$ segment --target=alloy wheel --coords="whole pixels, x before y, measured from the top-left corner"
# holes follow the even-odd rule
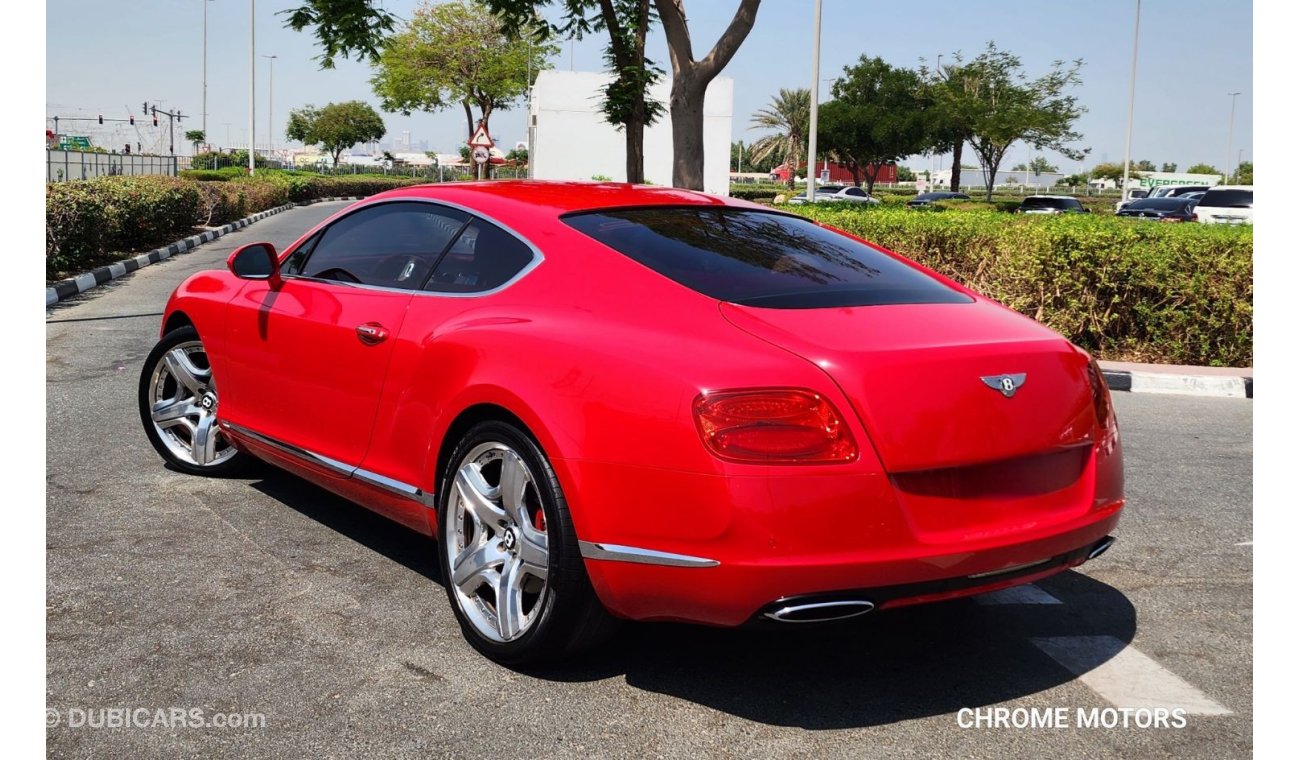
[[[516,450],[501,442],[487,442],[474,447],[459,461],[450,491],[443,534],[448,565],[448,581],[459,609],[478,634],[493,642],[510,642],[529,632],[544,607],[548,591],[549,545],[546,519],[535,476]]]
[[[179,343],[164,353],[156,363],[151,373],[148,390],[149,418],[160,441],[177,460],[198,467],[213,467],[225,463],[238,453],[223,435],[217,423],[218,396],[207,355],[201,342],[195,340]]]

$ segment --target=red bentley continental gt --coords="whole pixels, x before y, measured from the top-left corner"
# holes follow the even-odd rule
[[[372,197],[341,211],[280,253],[260,242],[233,252],[227,270],[196,273],[174,292],[139,384],[140,413],[149,440],[173,467],[194,474],[227,473],[253,456],[274,464],[434,538],[452,609],[471,645],[498,662],[520,664],[572,653],[603,637],[615,619],[687,621],[720,626],[828,621],[1027,583],[1079,565],[1107,550],[1124,501],[1120,438],[1106,385],[1095,361],[1053,331],[930,270],[853,236],[771,208],[681,190],[610,184],[504,181],[404,188]]]

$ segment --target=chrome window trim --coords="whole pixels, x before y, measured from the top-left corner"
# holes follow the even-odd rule
[[[353,215],[371,207],[396,202],[419,202],[458,210],[470,215],[471,219],[466,226],[476,218],[496,226],[525,245],[532,252],[532,259],[512,277],[497,287],[483,291],[459,293],[399,288],[331,280],[301,275],[280,274],[284,280],[300,280],[377,291],[439,297],[464,298],[485,297],[501,292],[521,279],[542,263],[546,258],[541,250],[527,238],[510,226],[503,223],[494,217],[471,208],[451,201],[421,197],[398,196],[362,202],[345,210],[342,214],[330,220],[326,226],[313,232],[323,235],[329,228]],[[281,260],[281,265],[293,255],[292,251],[285,254]],[[303,243],[310,241],[316,234],[311,234]],[[456,237],[463,233],[463,227]]]
[[[347,478],[353,478],[432,508],[436,504],[433,495],[416,486],[369,471],[268,436],[241,425],[222,420],[219,426],[268,446],[305,462],[322,466]]]
[[[639,564],[647,564],[678,567],[713,567],[721,564],[717,560],[635,547],[579,540],[580,555],[586,559],[618,561]]]

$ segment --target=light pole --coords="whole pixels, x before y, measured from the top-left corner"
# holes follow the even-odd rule
[[[1232,92],[1228,94],[1232,97],[1231,104],[1230,117],[1228,135],[1228,150],[1227,159],[1224,171],[1224,184],[1228,184],[1229,176],[1228,167],[1231,163],[1231,148],[1233,128],[1235,119],[1235,105],[1236,99],[1240,92]]]
[[[205,141],[210,142],[210,136],[207,131],[207,60],[207,5],[214,0],[201,0],[203,7],[203,66],[202,101],[202,130],[204,134]]]
[[[812,52],[812,77],[809,130],[809,144],[807,158],[807,198],[810,203],[815,202],[815,181],[812,170],[815,165],[815,159],[817,143],[818,101],[820,80],[819,73],[820,37],[822,0],[815,0],[814,7],[813,39]],[[795,171],[796,167],[791,166],[791,172]]]
[[[929,185],[933,186],[937,184],[937,176],[939,168],[939,154],[936,152],[932,154],[932,162]],[[935,74],[936,82],[942,78],[941,60],[943,56],[942,54],[936,54],[936,67]]]
[[[255,57],[255,0],[250,0],[250,51],[249,59],[250,63],[249,80],[249,114],[248,125],[249,136],[248,143],[248,169],[250,176],[255,174]]]
[[[268,74],[268,155],[273,149],[273,134],[274,130],[272,121],[273,99],[273,61],[279,56],[262,54],[262,57],[270,59]]]
[[[1137,58],[1140,20],[1141,0],[1137,0],[1134,31],[1130,84],[1128,115],[1124,154],[1124,168],[1121,188],[1121,202],[1127,198],[1130,169],[1130,155],[1135,95]]]

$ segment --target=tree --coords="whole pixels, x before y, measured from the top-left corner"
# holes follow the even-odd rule
[[[1051,164],[1045,157],[1039,156],[1032,159],[1027,168],[1023,162],[1011,168],[1012,171],[1030,171],[1036,176],[1046,173],[1054,173],[1060,170],[1058,167]]]
[[[514,36],[531,35],[540,41],[542,32],[580,37],[587,33],[603,31],[609,36],[604,55],[607,68],[615,77],[605,89],[602,107],[606,120],[624,132],[627,182],[644,183],[644,129],[654,123],[664,112],[664,105],[648,96],[649,89],[663,75],[663,70],[645,56],[645,39],[654,17],[650,0],[559,0],[564,10],[562,23],[548,25],[538,20],[539,8],[550,4],[552,0],[485,0],[490,8],[501,16],[507,32]]]
[[[194,154],[199,154],[199,145],[205,142],[206,136],[203,130],[196,129],[185,132],[184,139],[192,144]]]
[[[1177,173],[1177,163],[1163,163],[1161,166],[1160,171],[1164,173]]]
[[[819,110],[818,144],[839,162],[845,164],[853,174],[855,186],[865,176],[869,195],[873,190],[880,168],[925,150],[930,141],[928,97],[919,75],[913,70],[893,67],[882,59],[861,56],[856,64],[844,69],[844,74],[834,82],[831,90],[833,99]]]
[[[1253,185],[1253,162],[1246,161],[1240,163],[1230,179],[1230,184],[1247,185]]]
[[[998,169],[1012,144],[1023,141],[1038,150],[1051,149],[1072,160],[1081,160],[1087,151],[1074,148],[1070,144],[1082,138],[1073,128],[1074,123],[1085,110],[1066,90],[1080,83],[1079,70],[1083,63],[1080,59],[1067,66],[1063,61],[1054,62],[1050,72],[1031,82],[1025,77],[1020,59],[1012,54],[998,49],[990,42],[985,51],[968,65],[974,83],[971,145],[979,159],[986,178],[986,200],[991,202]]]
[[[1118,163],[1100,163],[1091,170],[1090,174],[1093,179],[1104,180],[1111,180],[1118,183],[1122,180],[1124,172],[1123,165]]]
[[[1191,174],[1209,174],[1220,175],[1224,173],[1211,165],[1203,163],[1198,163],[1189,167],[1186,171]]]
[[[513,161],[518,165],[527,165],[529,161],[529,151],[525,148],[520,148],[516,147],[505,154],[505,158],[509,161]]]
[[[334,166],[338,165],[341,153],[359,143],[378,141],[385,135],[386,129],[382,119],[371,106],[361,101],[348,101],[341,103],[332,103],[318,110],[310,105],[290,112],[286,135],[291,139],[300,141],[307,145],[319,145],[331,154]]]
[[[900,182],[912,182],[916,181],[916,173],[908,167],[902,166],[897,166],[897,180]]]
[[[416,111],[435,112],[459,103],[463,107],[466,120],[466,141],[470,140],[479,124],[490,133],[490,116],[495,110],[506,110],[525,94],[529,85],[523,75],[529,67],[536,70],[547,67],[546,56],[559,51],[553,44],[536,44],[506,35],[502,22],[481,4],[464,0],[431,6],[427,0],[416,8],[410,21],[383,42],[371,82],[384,110],[409,115]],[[477,121],[472,110],[476,105],[479,111]]]
[[[781,89],[768,106],[758,111],[752,116],[750,129],[760,129],[775,131],[758,139],[751,143],[748,156],[750,161],[758,165],[767,162],[783,162],[791,168],[786,181],[787,187],[793,187],[795,173],[799,170],[807,141],[810,112],[810,89]]]
[[[1057,186],[1068,186],[1072,187],[1084,185],[1088,184],[1089,176],[1086,174],[1073,174],[1064,177],[1057,181]]]
[[[1153,172],[1157,171],[1155,164],[1148,160],[1140,160],[1130,165],[1131,170],[1134,171]]]
[[[708,84],[724,69],[753,27],[760,0],[740,0],[740,4],[727,27],[707,55],[697,60],[694,56],[683,0],[654,0],[668,43],[673,76],[670,98],[673,150],[673,183],[674,187],[703,190],[704,147],[703,142],[703,105]]]
[[[395,26],[397,17],[380,7],[382,0],[304,0],[304,5],[279,12],[288,16],[285,26],[298,32],[311,27],[324,51],[317,59],[322,69],[333,69],[336,57],[377,60],[381,41]]]
[[[930,105],[928,128],[930,136],[927,153],[953,152],[948,188],[955,193],[960,189],[961,170],[979,168],[961,163],[964,145],[973,135],[973,120],[980,106],[977,97],[977,80],[974,71],[967,67],[960,51],[950,56],[954,62],[931,72],[922,61],[918,75],[925,84]]]

